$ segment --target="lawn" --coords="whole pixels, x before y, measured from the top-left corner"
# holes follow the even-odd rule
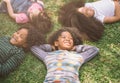
[[[81,83],[120,83],[120,22],[115,22],[117,23],[109,24],[105,24],[105,29],[102,39],[97,42],[83,42],[86,44],[97,46],[100,50],[99,54],[93,59],[81,67],[79,72],[80,76],[79,77],[81,81]],[[43,83],[46,73],[46,70],[44,64],[33,55],[31,53],[27,53],[24,62],[13,72],[5,78],[0,78],[0,83]],[[67,2],[71,1],[69,0],[43,0],[45,4],[45,8],[51,17],[53,22],[54,22],[53,31],[57,30],[60,26],[60,25],[57,21],[57,12],[60,6],[61,6]],[[8,35],[9,36],[20,26],[14,22],[8,15],[4,14],[0,14],[0,36]]]

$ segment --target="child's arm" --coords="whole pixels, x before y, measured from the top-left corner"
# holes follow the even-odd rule
[[[114,1],[115,7],[115,15],[110,17],[105,17],[104,19],[104,23],[110,23],[115,22],[120,20],[120,5],[118,1]]]
[[[14,20],[15,19],[15,15],[13,11],[13,9],[11,5],[10,0],[4,0],[4,2],[6,2],[7,7],[10,18],[11,16]]]
[[[104,23],[112,23],[120,20],[120,16],[113,16],[111,17],[105,17],[104,19]]]
[[[120,0],[112,0],[115,1],[120,1]]]
[[[0,59],[0,76],[4,77],[5,76],[6,76],[17,68],[23,61],[25,57],[24,53],[22,51],[15,49],[17,50],[13,49],[13,52],[12,49],[10,53],[8,54],[12,56],[7,57],[7,55],[5,58],[5,55],[3,59],[3,57],[1,58]],[[0,56],[3,56],[4,52],[0,50]]]
[[[47,52],[51,52],[52,50],[52,46],[48,44],[42,44],[44,45],[37,46],[33,46],[31,49],[32,53],[38,58],[43,61],[44,61],[44,58],[48,55]]]
[[[94,46],[84,45],[80,45],[76,46],[76,52],[80,53],[80,56],[81,54],[84,59],[84,63],[88,61],[98,54],[99,50],[98,48]]]

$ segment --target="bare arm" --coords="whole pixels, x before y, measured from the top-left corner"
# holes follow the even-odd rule
[[[104,23],[112,23],[120,20],[120,5],[118,1],[114,1],[115,7],[115,15],[111,17],[105,17],[104,19]]]
[[[4,0],[4,2],[6,2],[7,7],[9,15],[11,18],[15,19],[15,12],[14,14],[13,9],[11,5],[10,0]]]
[[[115,1],[120,1],[120,0],[112,0]]]
[[[104,19],[104,23],[112,23],[120,20],[117,16],[113,16],[111,17],[105,17]]]

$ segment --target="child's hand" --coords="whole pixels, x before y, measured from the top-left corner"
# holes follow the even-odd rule
[[[76,50],[76,46],[75,46],[70,50],[75,51]]]
[[[11,1],[9,0],[2,0],[7,3]]]
[[[56,47],[52,45],[52,49],[55,50],[57,49],[54,48]]]

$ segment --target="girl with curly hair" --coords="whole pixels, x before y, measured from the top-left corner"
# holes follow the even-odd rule
[[[35,27],[30,24],[24,24],[26,25],[22,25],[11,37],[6,36],[0,37],[0,77],[4,77],[8,75],[8,74],[16,69],[23,61],[25,57],[25,52],[27,52],[30,48],[31,47],[34,45],[39,45],[45,43],[45,39],[44,35],[40,33],[36,28],[35,30]]]
[[[61,28],[61,29],[52,34],[50,38],[49,36],[49,44],[45,44],[38,46],[33,46],[31,49],[34,55],[44,62],[47,68],[47,74],[43,83],[80,83],[79,78],[79,70],[82,65],[83,64],[90,60],[95,56],[97,55],[98,51],[99,51],[97,47],[88,45],[82,45],[82,43],[81,39],[79,35],[75,29],[76,28]]]

